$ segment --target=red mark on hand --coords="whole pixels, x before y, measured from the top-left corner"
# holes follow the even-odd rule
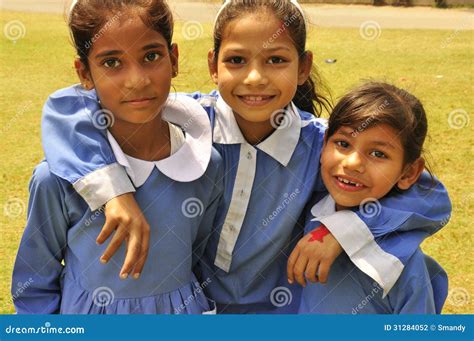
[[[310,233],[311,237],[308,242],[318,241],[322,243],[323,241],[324,236],[325,236],[331,233],[330,232],[322,223],[320,226],[315,229],[311,232]]]

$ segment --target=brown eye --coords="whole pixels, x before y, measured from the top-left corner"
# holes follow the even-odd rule
[[[387,156],[383,152],[376,150],[374,150],[374,151],[370,153],[370,155],[375,157],[378,158],[387,158]]]
[[[145,60],[147,62],[152,62],[157,60],[161,57],[158,53],[154,52],[152,52],[147,54],[146,53]]]
[[[102,64],[103,65],[107,68],[115,68],[119,66],[120,66],[120,61],[117,59],[107,59],[109,60],[105,60]]]

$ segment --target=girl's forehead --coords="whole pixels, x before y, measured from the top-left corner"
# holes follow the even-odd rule
[[[92,48],[91,52],[96,52],[105,49],[130,50],[154,43],[157,43],[166,45],[166,41],[163,35],[147,26],[138,15],[134,15],[114,20],[109,19],[99,32],[92,37]]]
[[[233,20],[226,25],[222,37],[222,44],[235,44],[244,47],[250,47],[264,50],[269,48],[284,47],[297,51],[289,34],[289,30],[273,13],[266,11],[261,12],[251,13],[245,14]]]

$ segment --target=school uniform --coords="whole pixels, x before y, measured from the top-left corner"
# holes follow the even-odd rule
[[[287,284],[286,265],[288,256],[303,232],[305,207],[315,194],[325,190],[319,175],[319,162],[326,123],[290,104],[285,110],[285,118],[279,128],[258,145],[252,146],[245,141],[230,108],[215,91],[207,95],[196,93],[190,95],[202,105],[209,115],[213,129],[214,146],[222,156],[224,164],[224,197],[219,205],[213,231],[199,266],[200,280],[209,280],[206,290],[209,296],[218,303],[218,313],[294,313],[299,309],[300,286]],[[91,124],[91,115],[98,107],[95,91],[87,92],[76,88],[68,90],[57,96],[51,96],[44,109],[43,124],[43,146],[54,173],[72,183],[92,208],[97,207],[117,195],[131,191],[128,179],[124,176],[113,155],[103,134]],[[356,223],[356,228],[350,230],[356,236],[359,228],[367,228],[376,237],[400,228],[409,230],[413,219],[419,220],[425,237],[441,228],[440,222],[447,219],[451,210],[449,199],[443,186],[438,182],[432,192],[421,200],[418,188],[406,192],[403,201],[382,200],[383,213],[395,218],[385,219],[364,215],[357,211],[338,212],[325,224],[335,236],[340,231],[347,231],[346,225]],[[392,287],[404,267],[395,257],[387,257],[372,266],[379,277],[381,286],[388,290]],[[368,243],[355,238],[359,244],[352,242],[350,246],[364,254]],[[73,132],[80,141],[73,147],[69,136]],[[412,201],[422,201],[416,213],[412,211]],[[283,303],[277,299],[282,291],[288,298]],[[58,156],[58,143],[62,144],[62,153]],[[348,238],[342,238],[341,244],[346,243]],[[97,173],[102,181],[95,181]]]
[[[171,155],[157,162],[136,159],[125,154],[111,134],[105,133],[118,163],[125,171],[136,191],[135,197],[150,225],[150,247],[147,261],[139,279],[120,280],[119,272],[127,251],[124,244],[105,266],[99,260],[107,245],[97,245],[95,241],[105,222],[104,209],[92,211],[88,205],[67,181],[53,174],[47,161],[41,162],[35,169],[30,185],[30,195],[27,224],[21,241],[13,271],[12,290],[16,312],[20,314],[47,314],[51,313],[72,314],[199,314],[215,312],[214,303],[206,297],[192,270],[193,266],[201,256],[212,228],[218,204],[222,195],[222,159],[213,148],[208,118],[203,109],[186,98],[165,108],[163,116],[166,121],[170,117]],[[182,132],[180,125],[192,118],[196,125]],[[18,283],[29,283],[27,288],[18,293]],[[182,179],[196,178],[186,183]],[[201,159],[195,159],[192,154],[199,155]]]
[[[345,251],[335,261],[331,267],[326,284],[308,282],[307,286],[302,291],[302,297],[299,313],[304,314],[429,314],[440,314],[448,293],[448,283],[447,274],[438,263],[421,251],[416,233],[395,233],[379,238],[373,246],[371,257],[377,258],[380,253],[384,253],[387,246],[398,245],[390,248],[396,251],[396,256],[403,264],[403,269],[399,277],[389,292],[384,292],[377,279],[363,262],[354,263]],[[335,213],[335,203],[332,197],[328,195],[314,206],[312,212],[316,216],[307,223],[306,232],[312,231],[321,221]]]

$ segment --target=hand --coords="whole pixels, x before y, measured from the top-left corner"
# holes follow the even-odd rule
[[[96,240],[98,244],[104,243],[110,236],[115,229],[115,233],[112,239],[101,258],[101,263],[107,263],[116,252],[124,240],[127,242],[127,248],[125,260],[120,273],[121,279],[126,279],[133,268],[133,278],[138,279],[143,268],[148,254],[150,233],[150,227],[135,199],[133,193],[127,193],[112,199],[105,205],[105,214],[106,220],[102,230]]]
[[[298,283],[304,287],[306,286],[306,279],[314,283],[320,282],[326,283],[331,265],[337,257],[342,252],[342,248],[332,234],[328,231],[324,225],[321,225],[304,236],[298,243],[290,255],[287,266],[288,278],[288,283],[293,284],[295,279]]]

